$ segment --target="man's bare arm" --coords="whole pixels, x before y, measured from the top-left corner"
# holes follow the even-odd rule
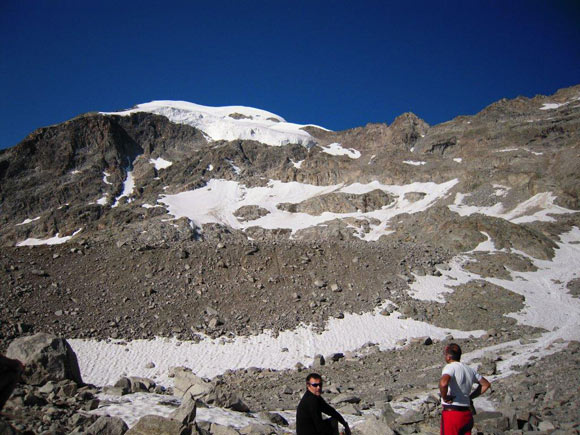
[[[439,387],[440,395],[443,401],[447,403],[451,403],[453,401],[454,397],[450,395],[447,394],[448,390],[449,382],[451,378],[451,376],[447,374],[444,374],[440,379],[439,383]]]
[[[470,399],[472,400],[484,393],[489,389],[491,385],[489,381],[486,378],[482,377],[477,388],[470,394]]]

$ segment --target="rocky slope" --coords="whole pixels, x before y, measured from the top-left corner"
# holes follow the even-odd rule
[[[268,328],[276,333],[306,323],[323,329],[329,318],[372,311],[388,300],[401,315],[445,328],[492,331],[488,345],[533,338],[542,330],[520,324],[510,315],[527,307],[525,297],[497,284],[497,279],[512,279],[511,273],[536,271],[540,261],[551,262],[562,235],[580,226],[580,85],[547,96],[498,101],[474,116],[462,116],[432,127],[413,114],[403,114],[390,124],[373,124],[337,133],[310,125],[299,128],[300,143],[268,144],[249,139],[266,133],[256,128],[238,139],[224,140],[200,121],[175,121],[173,112],[88,113],[61,124],[37,130],[13,148],[0,151],[0,341],[2,351],[16,337],[44,330],[68,338],[127,339],[173,336],[183,340],[256,334]],[[456,286],[441,302],[414,298],[409,288],[423,277],[440,277],[460,255],[465,269],[480,277]],[[302,372],[263,374],[261,387],[270,382],[287,384],[290,391],[272,402],[267,396],[246,398],[252,409],[294,407]],[[328,376],[352,380],[379,376],[383,357],[345,363],[344,370]],[[290,128],[281,118],[239,109],[224,115],[229,126],[253,122],[283,131]],[[419,371],[437,366],[439,351],[413,344],[396,353],[415,360]],[[402,394],[391,381],[365,384],[363,402],[374,407],[386,389]],[[228,381],[244,392],[254,390],[243,372]],[[540,372],[533,366],[521,368],[537,384],[541,383]],[[494,250],[470,252],[488,239]],[[578,279],[565,283],[570,294],[577,294]],[[516,378],[507,378],[499,389],[507,391]],[[437,370],[430,370],[421,388],[426,388]],[[401,377],[392,365],[392,380]]]

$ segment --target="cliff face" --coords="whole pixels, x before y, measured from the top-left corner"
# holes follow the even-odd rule
[[[470,206],[479,207],[497,205],[509,210],[538,194],[550,192],[557,205],[574,210],[579,209],[580,86],[562,90],[550,97],[520,98],[494,103],[474,116],[465,116],[431,127],[412,113],[402,114],[391,125],[373,124],[341,132],[332,132],[313,127],[305,127],[315,145],[310,148],[296,144],[273,146],[250,140],[216,141],[195,127],[170,121],[167,117],[151,113],[137,112],[126,115],[87,114],[61,124],[37,130],[16,146],[0,152],[0,238],[5,245],[12,245],[29,237],[42,238],[69,235],[83,227],[83,237],[97,237],[105,229],[108,235],[143,230],[129,225],[138,220],[144,225],[158,225],[164,209],[144,209],[141,205],[154,205],[165,195],[199,189],[213,179],[234,181],[247,188],[266,186],[269,180],[323,186],[377,183],[400,186],[415,183],[459,181],[447,195],[436,200],[440,206],[451,204],[451,193],[461,193]],[[344,195],[335,192],[341,200],[328,206],[337,219],[330,227],[337,226],[344,236],[351,237],[358,231],[346,220],[360,205],[367,193]],[[321,216],[328,201],[307,197],[284,209],[289,213],[308,212],[315,201],[314,214]],[[308,227],[308,238],[324,237],[329,222]],[[275,233],[257,223],[261,237],[269,238]],[[362,213],[359,225],[373,225],[372,216]],[[228,117],[242,121],[250,116],[234,113]],[[216,219],[218,225],[230,226],[227,221]],[[387,202],[381,202],[374,210],[383,208]],[[495,195],[501,185],[502,196]]]

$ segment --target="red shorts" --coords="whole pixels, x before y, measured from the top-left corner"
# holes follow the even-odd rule
[[[471,434],[471,430],[473,427],[473,417],[471,412],[469,409],[463,410],[453,410],[443,409],[442,414],[440,432],[441,435],[460,435]]]

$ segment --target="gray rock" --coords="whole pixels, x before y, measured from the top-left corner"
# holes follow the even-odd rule
[[[284,417],[279,414],[275,412],[260,412],[259,415],[261,418],[279,426],[288,426],[288,422]]]
[[[180,398],[184,397],[186,392],[196,398],[200,398],[209,394],[214,390],[214,386],[210,383],[194,374],[190,369],[183,367],[176,367],[171,369],[171,373],[174,374],[174,395]]]
[[[510,420],[511,419],[499,412],[482,411],[484,412],[478,412],[474,417],[474,429],[485,432],[498,433],[502,433],[510,429]],[[513,428],[517,430],[517,427]]]
[[[196,399],[187,393],[179,407],[179,408],[172,412],[168,418],[178,421],[184,425],[189,425],[194,423],[196,417],[197,403]]]
[[[191,433],[191,429],[181,423],[181,422],[155,415],[147,415],[138,420],[139,421],[126,433],[132,435],[187,435]]]
[[[347,404],[341,407],[340,408],[340,413],[344,415],[354,415],[358,416],[362,415],[360,409],[353,404],[351,403],[347,403]]]
[[[17,359],[25,364],[25,369],[22,378],[26,383],[33,385],[41,385],[49,381],[58,381],[69,379],[79,384],[83,384],[76,354],[66,340],[46,333],[38,333],[32,336],[22,337],[14,340],[9,346],[5,355],[9,358]]]
[[[353,403],[355,404],[360,403],[361,399],[357,396],[349,393],[343,393],[334,397],[331,401],[331,403],[337,405],[343,403]]]
[[[128,431],[128,426],[120,417],[101,416],[90,426],[87,428],[85,433],[88,435],[122,435]]]
[[[370,415],[365,419],[363,423],[357,425],[355,430],[362,435],[394,435],[395,433],[385,422],[384,420],[380,419],[373,415]]]
[[[231,427],[221,425],[216,423],[212,423],[211,425],[210,432],[212,435],[239,435],[240,432],[239,432],[235,429]]]
[[[106,386],[104,387],[103,388],[103,393],[116,396],[120,396],[128,394],[131,391],[122,387]]]
[[[409,410],[395,420],[396,423],[402,425],[407,425],[417,423],[424,421],[425,417],[419,412],[413,410]]]
[[[237,394],[233,392],[228,389],[223,389],[219,390],[215,390],[210,394],[203,397],[206,403],[219,407],[231,409],[238,412],[248,412],[251,410],[249,408]]]
[[[274,427],[264,424],[252,423],[240,429],[238,433],[245,435],[267,435],[276,434],[276,431]]]
[[[140,377],[129,377],[130,385],[130,390],[132,393],[141,392],[147,392],[151,391],[155,388],[156,384],[154,381],[148,378]]]
[[[313,362],[311,366],[313,368],[319,368],[325,365],[325,359],[323,355],[318,354],[314,356],[314,358]]]

